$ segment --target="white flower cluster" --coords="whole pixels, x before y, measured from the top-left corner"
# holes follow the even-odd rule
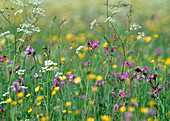
[[[5,96],[4,97],[10,93],[8,92],[5,93],[1,96]]]
[[[25,70],[21,70],[21,69],[15,72],[19,75],[24,75]]]
[[[142,28],[141,26],[135,23],[130,26],[130,31]]]
[[[138,36],[139,34],[142,38],[143,36],[144,38],[145,34],[144,32],[138,32]]]
[[[116,10],[111,13],[114,14],[121,12],[120,11],[120,10]]]
[[[34,8],[31,12],[38,15],[45,16],[44,12],[45,12],[43,9],[39,8]]]
[[[20,0],[11,0],[11,2],[12,2],[16,5],[20,7],[28,6],[28,5],[24,3]]]
[[[29,2],[27,3],[35,5],[39,5],[43,3],[43,0],[29,0]]]
[[[0,33],[0,38],[4,36],[5,35],[10,33],[11,32],[7,31],[3,33]]]
[[[17,11],[13,14],[16,16],[18,12],[20,14],[24,11],[22,9]]]
[[[17,41],[25,42],[24,41],[24,39],[17,39]]]
[[[29,35],[33,33],[34,32],[38,32],[36,33],[40,32],[40,31],[39,27],[35,27],[34,25],[23,23],[24,24],[20,24],[20,28],[17,28],[17,32],[23,32]]]
[[[41,67],[41,70],[38,72],[42,72],[51,71],[59,70],[59,68],[54,66],[55,63],[53,61],[49,60],[45,61],[45,67]]]
[[[111,18],[113,17],[108,17],[104,22],[104,23],[109,22],[114,22],[116,21]]]
[[[90,27],[91,25],[90,29],[94,28],[93,27],[96,23],[96,19],[90,23]]]
[[[79,46],[76,50],[76,54],[78,54],[80,50],[84,50],[85,48],[85,46]]]
[[[0,105],[8,102],[4,101],[1,101],[3,102],[0,102]]]

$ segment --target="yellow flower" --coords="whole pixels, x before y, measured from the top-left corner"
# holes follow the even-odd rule
[[[67,34],[66,37],[66,39],[71,39],[75,36],[74,35],[70,33],[71,34]]]
[[[67,107],[71,106],[72,103],[70,102],[66,102],[65,105]]]
[[[40,90],[43,90],[43,87],[41,87]]]
[[[121,112],[125,112],[126,111],[126,107],[122,106],[124,107],[122,107],[118,110]]]
[[[37,114],[37,118],[39,118],[39,114]]]
[[[23,93],[21,92],[17,94],[17,96],[18,98],[22,98],[23,97]]]
[[[154,63],[154,60],[151,60],[150,63]]]
[[[154,38],[158,38],[158,35],[156,34],[153,35]]]
[[[72,49],[72,47],[68,48],[71,49]]]
[[[31,113],[32,112],[32,108],[31,107],[28,111],[28,113]]]
[[[68,111],[68,113],[72,113],[72,111]]]
[[[32,94],[29,93],[25,96],[28,97]]]
[[[131,98],[131,103],[137,102],[137,98],[133,98],[132,100]]]
[[[111,120],[110,116],[104,115],[102,117],[101,115],[101,120],[106,121],[111,121]]]
[[[77,110],[75,111],[74,112],[75,116],[76,115],[80,114],[80,112],[81,111]]]
[[[50,120],[50,117],[48,116],[46,116],[46,120]]]
[[[9,98],[5,100],[7,101],[5,102],[9,103],[13,100],[10,98]]]
[[[35,92],[38,92],[40,88],[40,86],[38,86],[35,88]]]
[[[96,77],[96,80],[99,81],[103,80],[103,77],[100,75]]]
[[[170,58],[167,58],[165,61],[166,66],[167,65],[170,65]]]
[[[80,77],[77,77],[74,79],[74,83],[77,84],[81,82],[81,78]]]
[[[71,74],[71,71],[69,71],[65,73],[68,75]]]
[[[115,68],[113,69],[117,68],[117,65],[113,65],[112,68]]]
[[[58,87],[54,87],[55,92],[56,91],[59,91],[60,88]]]
[[[145,40],[148,44],[151,40],[151,37],[150,36],[146,36],[147,37],[144,37]]]
[[[85,121],[94,121],[94,118],[90,117]]]
[[[91,100],[87,103],[92,104],[93,104],[93,101]]]
[[[37,101],[41,101],[43,98],[41,95],[37,97]]]
[[[128,110],[132,112],[136,110],[135,109],[134,107],[129,107]]]
[[[168,117],[170,117],[170,109],[167,114]]]
[[[85,54],[78,53],[78,55],[81,61],[83,58],[84,58]]]
[[[79,95],[78,91],[77,93],[76,91],[76,95]]]
[[[46,121],[46,117],[42,117],[41,120],[42,121]]]
[[[61,81],[62,81],[64,80],[68,77],[65,76],[61,77]]]
[[[15,105],[18,103],[15,101],[10,104]]]
[[[55,95],[56,93],[56,91],[54,90],[52,90],[52,95]]]
[[[97,92],[98,91],[98,87],[96,86],[92,86],[92,90],[93,92]]]
[[[103,47],[106,47],[107,45],[107,43],[105,43],[104,42]]]
[[[36,104],[39,105],[42,103],[40,102],[38,103]]]
[[[155,105],[155,101],[150,101],[149,100],[148,105],[151,106]]]
[[[138,35],[137,37],[137,41],[138,40],[142,38],[141,35]]]
[[[62,62],[66,60],[65,59],[63,56],[61,59]]]
[[[66,113],[66,110],[62,110],[62,113]]]
[[[58,66],[58,63],[54,63],[54,66]]]
[[[148,118],[147,121],[153,121],[153,119],[152,118]]]
[[[149,109],[145,107],[141,107],[143,108],[140,108],[140,112],[142,113],[146,113],[150,110]]]
[[[69,60],[72,61],[72,59]]]
[[[21,99],[17,101],[19,102],[17,103],[22,103],[23,100]]]
[[[86,76],[90,79],[95,79],[96,77],[96,75],[95,74],[91,74],[91,73]]]

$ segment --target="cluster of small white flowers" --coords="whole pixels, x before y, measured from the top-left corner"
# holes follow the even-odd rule
[[[24,3],[20,0],[11,0],[11,2],[12,2],[16,5],[21,7],[28,6],[28,5]]]
[[[76,50],[76,54],[78,54],[80,50],[85,49],[85,46],[79,46]]]
[[[134,30],[142,28],[141,26],[135,23],[131,25],[130,28],[131,31]]]
[[[139,35],[143,37],[145,36],[145,33],[143,32],[138,32],[138,36]]]
[[[61,72],[57,72],[55,75],[55,77],[57,77],[61,78],[63,75],[63,73]]]
[[[17,39],[17,41],[25,42],[24,41],[24,39]]]
[[[114,14],[121,12],[120,11],[120,10],[116,10],[111,13]]]
[[[109,17],[103,22],[105,23],[109,21],[110,22],[114,22],[116,21],[111,18],[113,17]]]
[[[94,28],[93,27],[96,23],[96,19],[90,23],[90,27],[91,25],[90,29]]]
[[[24,11],[22,9],[17,11],[13,14],[16,16],[18,12],[20,14]]]
[[[2,101],[1,103],[0,101],[0,104],[8,103],[6,101]]]
[[[42,72],[51,71],[59,70],[59,68],[54,66],[55,63],[53,61],[49,60],[45,61],[45,67],[41,67],[41,70],[38,72]]]
[[[4,37],[3,36],[10,33],[11,32],[7,31],[3,33],[0,33],[0,37]]]
[[[35,5],[39,5],[43,3],[43,0],[29,0],[29,2],[27,3]]]
[[[10,93],[8,92],[7,92],[2,95],[5,96]]]
[[[12,39],[15,37],[13,34],[9,34],[5,36],[7,37],[5,38]]]
[[[21,69],[15,72],[19,75],[24,75],[25,70],[21,70]]]
[[[38,32],[36,33],[40,32],[40,31],[39,27],[35,27],[34,25],[23,23],[24,24],[20,24],[20,28],[17,28],[17,32],[23,32],[29,35],[33,33],[34,32]]]
[[[45,16],[44,12],[45,12],[43,9],[39,8],[34,8],[31,12],[38,15]]]

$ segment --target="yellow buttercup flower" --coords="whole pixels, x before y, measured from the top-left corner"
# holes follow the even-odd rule
[[[10,98],[9,98],[5,100],[7,101],[5,102],[9,103],[13,100]]]
[[[132,100],[131,98],[131,103],[137,102],[137,98],[133,98]]]
[[[90,117],[85,121],[94,121],[94,118]]]
[[[22,98],[23,97],[23,93],[21,92],[20,91],[17,95],[18,98]]]
[[[142,38],[141,35],[138,35],[137,37],[137,41],[138,40]]]
[[[130,107],[127,109],[131,112],[135,111],[135,108],[134,107]]]
[[[38,103],[36,104],[39,105],[42,103],[40,102]]]
[[[118,110],[121,112],[125,112],[126,111],[126,107],[122,106],[124,107],[122,107]]]
[[[106,47],[107,45],[107,43],[105,43],[104,42],[103,47]]]
[[[144,40],[148,43],[151,41],[151,37],[150,36],[146,36],[145,38],[144,36]]]
[[[37,101],[41,101],[43,99],[43,95],[42,97],[41,95],[37,97]]]
[[[72,103],[70,102],[66,102],[65,105],[67,107],[71,106]]]
[[[28,111],[28,113],[31,113],[32,112],[32,108],[31,107]]]
[[[158,38],[158,35],[156,34],[153,35],[154,38]]]
[[[115,68],[113,69],[117,68],[117,65],[113,65],[112,68]]]
[[[32,94],[29,93],[25,96],[28,97]]]
[[[62,113],[66,113],[66,110],[62,110]]]
[[[81,111],[77,110],[75,111],[74,112],[75,116],[76,115],[80,114],[80,112]]]
[[[110,116],[104,115],[102,117],[101,115],[101,120],[106,121],[111,121],[111,120]]]
[[[15,101],[10,104],[15,105],[18,103]]]
[[[68,113],[72,113],[72,111],[68,111]]]
[[[143,108],[140,108],[140,112],[142,113],[146,113],[150,110],[149,109],[145,107],[141,107]]]
[[[148,105],[151,106],[155,105],[155,101],[150,101],[149,100]]]
[[[95,74],[91,74],[91,73],[86,76],[90,79],[95,79],[96,77],[96,75]]]
[[[59,91],[60,88],[58,87],[54,87],[55,92],[56,91]]]
[[[38,86],[35,88],[35,92],[38,92],[40,88],[40,86]]]
[[[74,83],[77,84],[81,82],[81,78],[80,77],[77,77],[74,79]]]
[[[66,60],[65,59],[63,56],[61,59],[62,62]]]
[[[96,77],[96,80],[99,81],[103,80],[103,77],[100,75]]]
[[[166,66],[167,65],[170,65],[170,58],[167,58],[165,61]]]
[[[21,99],[17,101],[19,102],[17,103],[22,103],[24,101]]]

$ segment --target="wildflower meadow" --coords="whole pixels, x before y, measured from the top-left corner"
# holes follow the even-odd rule
[[[170,65],[170,40],[170,15],[169,0],[154,0],[150,1],[146,0],[72,0],[0,0],[0,121],[170,121],[170,73],[169,69]]]

